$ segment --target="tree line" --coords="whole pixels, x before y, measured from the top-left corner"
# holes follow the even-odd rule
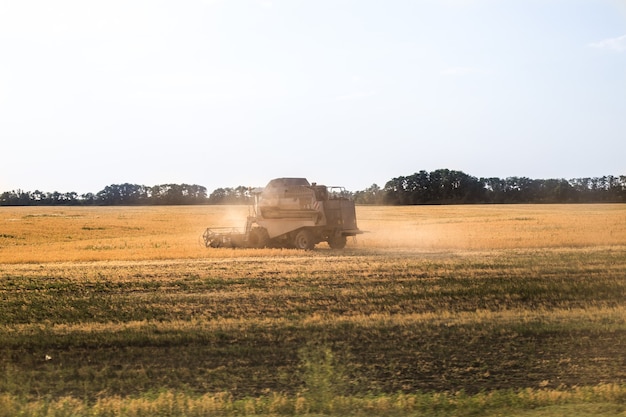
[[[484,178],[477,178],[459,171],[441,169],[430,172],[423,171],[407,176],[401,176],[388,181],[382,191],[373,185],[361,195],[366,201],[360,201],[366,203],[368,199],[380,204],[400,205],[437,204],[544,203],[569,203],[626,202],[626,176],[609,176],[569,179],[532,179],[525,177],[510,177],[502,179],[496,177]]]
[[[573,203],[626,202],[626,176],[609,176],[569,179],[532,179],[525,177],[491,178],[478,178],[456,170],[440,169],[430,172],[420,171],[411,175],[393,178],[382,188],[374,184],[364,190],[346,193],[358,204],[411,205],[426,204],[494,204],[527,203]],[[205,186],[192,184],[167,184],[150,186],[125,183],[109,185],[97,193],[79,194],[75,192],[51,192],[14,190],[0,194],[0,206],[75,205],[183,205],[206,204],[249,204],[252,200],[251,188],[244,186],[229,188],[218,188],[209,195]]]
[[[184,184],[168,184],[149,186],[125,183],[109,185],[97,193],[78,194],[74,192],[61,193],[57,192],[43,192],[38,190],[31,192],[20,190],[0,193],[0,205],[30,205],[34,206],[41,205],[174,205],[207,204],[207,190],[205,186]]]

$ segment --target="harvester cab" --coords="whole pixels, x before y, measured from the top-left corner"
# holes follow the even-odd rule
[[[253,209],[247,219],[245,229],[241,232],[219,228],[207,228],[203,236],[206,247],[218,247],[222,246],[259,248],[264,247],[287,247],[310,250],[318,243],[327,242],[331,248],[340,249],[346,247],[347,237],[362,233],[357,226],[354,202],[343,187],[329,187],[315,183],[311,184],[304,178],[278,178],[270,181],[265,188],[252,190],[254,200]]]

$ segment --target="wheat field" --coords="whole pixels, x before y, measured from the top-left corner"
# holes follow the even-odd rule
[[[315,250],[205,248],[200,237],[208,226],[242,226],[249,208],[240,206],[114,207],[0,207],[0,415],[318,415],[530,415],[540,406],[544,415],[622,415],[626,398],[626,205],[467,206],[357,207],[358,225],[365,233],[338,251],[320,243]]]
[[[286,251],[207,250],[201,242],[201,236],[205,228],[211,226],[243,227],[249,209],[244,206],[169,206],[165,207],[66,207],[60,208],[38,207],[0,207],[0,263],[22,263],[113,260],[192,259],[256,256],[271,256]],[[367,232],[350,243],[349,248],[369,250],[398,250],[424,252],[492,250],[534,248],[619,246],[626,244],[626,209],[624,205],[513,205],[374,207],[365,206],[357,207],[358,227]],[[320,244],[318,249],[324,249],[325,244]]]

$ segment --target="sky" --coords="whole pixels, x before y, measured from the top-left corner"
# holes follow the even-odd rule
[[[608,175],[626,175],[626,0],[183,0],[75,0],[0,0],[0,190],[95,193],[112,184],[130,183],[150,186],[169,183],[204,185],[210,192],[218,187],[263,186],[274,177],[306,177],[312,182],[344,186],[353,192],[422,170],[452,169],[477,177],[581,178]]]

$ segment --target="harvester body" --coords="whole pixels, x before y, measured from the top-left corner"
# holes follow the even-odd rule
[[[254,202],[252,213],[248,218],[243,232],[227,231],[209,227],[203,236],[207,247],[292,247],[308,250],[313,248],[317,243],[326,242],[333,248],[344,248],[348,237],[362,233],[357,226],[354,201],[349,198],[342,187],[328,187],[323,185],[311,184],[304,178],[277,178],[269,182],[265,188],[253,190]]]

